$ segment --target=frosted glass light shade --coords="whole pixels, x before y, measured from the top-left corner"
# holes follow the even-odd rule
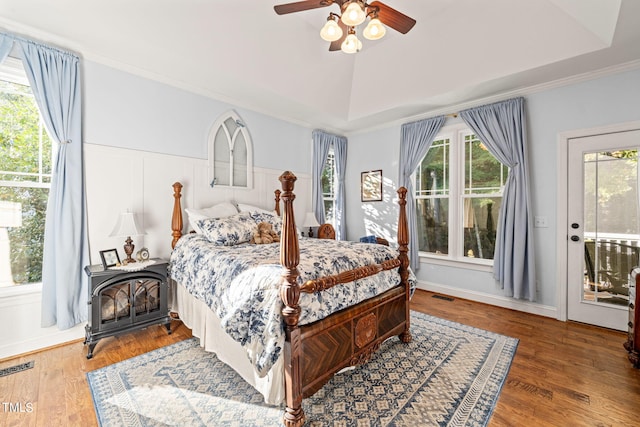
[[[340,39],[343,34],[343,30],[339,26],[333,19],[329,19],[326,23],[321,30],[320,34],[321,38],[327,41],[332,42]]]
[[[356,26],[361,24],[365,20],[366,16],[363,6],[360,1],[352,1],[347,7],[342,14],[341,19],[344,24],[348,26]]]
[[[375,18],[370,20],[370,21],[366,27],[363,32],[364,37],[370,40],[377,40],[383,37],[386,33],[386,29],[378,18]]]
[[[362,42],[357,38],[355,34],[349,34],[345,39],[341,46],[341,50],[346,53],[350,53],[350,54],[358,52],[362,49]]]

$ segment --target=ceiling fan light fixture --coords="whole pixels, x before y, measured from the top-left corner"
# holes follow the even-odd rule
[[[334,19],[330,16],[320,32],[320,37],[326,41],[332,42],[338,40],[342,37],[343,33],[342,29],[339,26]]]
[[[356,26],[361,24],[366,19],[365,6],[361,1],[356,0],[350,2],[344,10],[341,15],[341,19],[344,24],[348,26]]]
[[[386,29],[379,19],[377,17],[372,19],[365,28],[363,32],[364,37],[370,40],[377,40],[383,37],[386,33]]]
[[[359,52],[362,48],[362,43],[357,37],[354,32],[350,32],[342,43],[341,48],[343,52],[351,54]]]

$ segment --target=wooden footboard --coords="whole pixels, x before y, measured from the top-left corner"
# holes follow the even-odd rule
[[[280,178],[283,192],[281,196],[284,205],[283,216],[283,229],[281,239],[281,260],[284,270],[280,293],[284,306],[282,310],[286,333],[284,353],[286,405],[283,421],[286,426],[301,426],[305,419],[302,407],[302,398],[312,395],[338,371],[348,366],[366,362],[379,347],[382,342],[393,335],[398,335],[403,342],[411,341],[409,304],[410,290],[408,279],[408,227],[406,217],[406,188],[398,189],[400,210],[398,228],[399,257],[396,261],[357,269],[334,276],[305,283],[302,287],[297,284],[299,256],[298,240],[293,209],[295,175],[286,171]],[[299,300],[301,291],[314,292],[374,274],[395,267],[399,268],[401,284],[383,294],[341,311],[310,325],[299,327],[298,322],[300,313]]]
[[[411,342],[409,300],[410,296],[408,246],[408,228],[406,216],[406,190],[403,186],[399,189],[398,258],[374,265],[359,268],[336,275],[307,282],[302,286],[298,285],[299,242],[293,210],[295,175],[288,171],[279,176],[283,192],[276,191],[276,209],[281,213],[283,225],[280,243],[280,261],[283,267],[282,283],[279,292],[283,303],[282,312],[286,336],[283,354],[284,359],[286,406],[283,421],[286,426],[301,426],[305,420],[301,399],[311,396],[323,386],[335,373],[344,368],[366,362],[385,340],[397,334],[404,343]],[[317,292],[398,267],[401,284],[384,293],[305,326],[298,326],[300,312],[299,300],[301,292]],[[180,203],[182,185],[177,182],[174,186],[174,205],[172,223],[173,248],[182,234],[182,209]],[[283,211],[279,211],[279,200],[283,201]]]

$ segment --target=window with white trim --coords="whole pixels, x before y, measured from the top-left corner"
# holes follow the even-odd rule
[[[6,254],[0,254],[1,269],[3,270],[0,286],[41,282],[42,274],[42,261],[46,208],[51,182],[53,159],[55,148],[43,125],[35,99],[25,74],[22,61],[9,56],[0,65],[0,201],[5,202],[0,216],[3,222],[12,214],[21,216],[21,225],[4,227],[3,236],[8,236],[8,242],[0,242],[4,248],[9,248],[10,274],[5,270],[9,269],[4,265]]]
[[[246,188],[252,188],[253,176],[252,142],[248,130],[238,114],[233,111],[229,111],[219,117],[213,126],[209,136],[209,151],[210,173],[209,178],[210,186],[222,186]]]
[[[487,149],[471,130],[458,127],[444,129],[436,138],[414,173],[414,185],[419,249],[422,255],[440,257],[453,260],[493,260],[496,232],[504,185],[508,174],[508,168],[500,163]],[[485,264],[489,261],[478,261]]]
[[[329,223],[336,227],[335,221],[336,196],[336,181],[337,177],[335,163],[335,155],[333,146],[331,146],[329,150],[322,174],[322,186],[324,207],[325,219],[325,223]]]

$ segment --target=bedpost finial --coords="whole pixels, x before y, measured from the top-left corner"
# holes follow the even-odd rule
[[[401,201],[404,201],[406,204],[406,195],[408,190],[404,187],[400,187],[397,191],[398,194]]]
[[[293,172],[289,171],[284,171],[279,178],[280,183],[281,181],[283,191],[288,192],[293,191],[295,180],[296,182],[297,178]]]
[[[172,185],[174,190],[174,195],[181,195],[181,190],[183,186],[180,182],[176,182]]]

